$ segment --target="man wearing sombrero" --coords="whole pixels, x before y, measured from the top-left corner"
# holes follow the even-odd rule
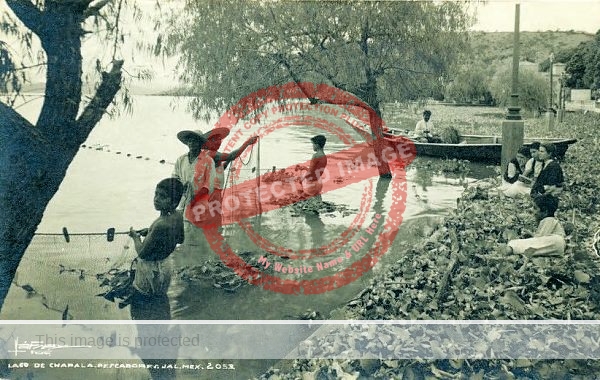
[[[180,141],[187,145],[189,149],[188,153],[181,156],[176,160],[172,176],[180,180],[184,185],[184,193],[178,207],[185,214],[185,209],[194,201],[208,203],[221,195],[220,190],[215,193],[215,189],[222,190],[224,175],[216,172],[215,158],[219,164],[230,162],[239,156],[247,147],[255,142],[257,138],[250,138],[238,149],[228,154],[221,153],[216,151],[219,147],[222,141],[229,133],[228,128],[217,128],[208,132],[185,130],[180,132],[176,135]],[[192,245],[203,245],[205,249],[209,247],[203,234],[197,227],[184,217],[184,226],[185,244]],[[211,217],[207,212],[206,219],[207,224],[220,224],[220,213],[217,219]]]
[[[215,188],[210,198],[210,201],[217,201],[220,205],[222,201],[222,191],[225,185],[225,170],[231,161],[232,161],[239,157],[247,148],[258,140],[257,136],[252,137],[245,141],[240,148],[234,150],[230,153],[226,153],[218,152],[222,142],[226,138],[230,132],[228,128],[216,128],[205,134],[207,141],[204,148],[209,151],[215,163],[216,173],[215,184]],[[213,221],[219,227],[221,227],[221,213],[219,213]]]

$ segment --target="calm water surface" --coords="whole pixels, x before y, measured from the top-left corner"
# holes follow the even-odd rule
[[[172,173],[174,159],[186,152],[186,147],[174,137],[178,131],[186,129],[208,130],[211,124],[195,121],[185,112],[183,102],[176,109],[171,108],[177,99],[166,97],[139,96],[134,99],[134,113],[112,120],[105,118],[94,130],[72,163],[58,192],[48,206],[36,237],[25,255],[17,273],[16,284],[32,286],[36,292],[30,295],[20,286],[12,286],[0,315],[1,319],[60,319],[66,305],[74,319],[129,319],[129,308],[120,309],[114,304],[94,295],[102,291],[95,275],[106,271],[114,266],[126,267],[134,257],[133,246],[126,235],[117,234],[114,241],[110,243],[101,234],[111,227],[120,232],[148,226],[157,216],[152,201],[155,184]],[[309,296],[280,294],[253,286],[243,286],[233,293],[204,284],[191,284],[175,279],[169,293],[173,319],[288,319],[312,308],[328,318],[332,310],[344,304],[366,286],[372,274],[403,254],[401,241],[415,241],[420,234],[427,233],[429,226],[452,209],[464,188],[464,184],[493,174],[493,170],[473,164],[468,178],[432,175],[427,170],[411,168],[407,173],[407,198],[403,221],[393,245],[371,272],[342,288],[322,294]],[[315,244],[324,245],[340,236],[356,215],[311,217],[295,216],[287,209],[279,209],[265,214],[252,224],[260,234],[274,243],[296,250],[312,248]],[[257,168],[263,172],[273,167],[282,168],[308,160],[312,153],[308,137],[321,132],[309,127],[299,127],[277,131],[261,140],[260,155],[257,148],[243,160],[249,164],[243,167],[243,178],[253,178]],[[366,213],[366,220],[371,221],[376,212],[386,215],[392,201],[390,186],[373,178],[323,195],[323,200],[358,210],[364,189],[372,189],[374,198]],[[251,240],[235,225],[227,228],[227,241],[236,251],[256,250]],[[342,149],[345,145],[329,134],[326,153]],[[26,115],[33,121],[40,103],[33,102],[24,107]],[[61,233],[63,226],[72,234],[70,244],[61,236],[50,236],[42,234]],[[194,252],[177,252],[189,264],[194,264]],[[75,236],[76,233],[101,233],[96,236]],[[359,136],[349,131],[358,141]]]

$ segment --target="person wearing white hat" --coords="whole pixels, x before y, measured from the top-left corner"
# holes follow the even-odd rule
[[[247,148],[258,140],[258,136],[254,136],[245,141],[242,146],[229,153],[223,153],[218,151],[224,138],[228,136],[229,132],[229,128],[215,128],[205,134],[207,141],[203,148],[209,151],[215,163],[216,173],[215,189],[210,200],[212,202],[216,202],[220,205],[222,201],[222,194],[225,184],[225,170],[229,164],[231,162],[240,156]],[[213,220],[221,229],[221,221],[222,213],[221,213]]]
[[[178,139],[189,147],[189,152],[179,157],[176,161],[172,177],[179,179],[185,185],[184,193],[177,209],[183,212],[184,217],[185,245],[202,246],[201,251],[210,250],[210,246],[201,230],[199,220],[193,222],[190,218],[193,213],[185,211],[193,202],[195,206],[199,202],[206,203],[205,207],[208,209],[208,203],[216,201],[221,202],[221,192],[224,186],[224,170],[228,164],[239,156],[249,146],[257,141],[257,137],[251,137],[239,148],[228,154],[217,151],[222,141],[230,133],[228,128],[216,128],[207,132],[186,130],[182,131],[177,134]],[[208,212],[202,215],[202,223],[221,227],[221,212],[211,216]]]
[[[202,230],[192,223],[185,211],[194,200],[202,198],[202,202],[207,202],[207,198],[214,190],[216,175],[215,164],[207,149],[203,149],[207,141],[206,134],[201,131],[184,130],[177,133],[177,138],[189,148],[189,152],[179,157],[176,161],[172,177],[179,179],[184,184],[184,192],[180,202],[177,208],[184,216],[184,244],[188,246],[200,246],[200,251],[207,256],[210,251],[210,246],[207,241]]]
[[[205,134],[201,131],[184,130],[177,133],[177,138],[189,148],[188,153],[177,158],[172,175],[172,177],[179,179],[184,184],[184,193],[178,206],[177,210],[183,210],[191,202],[193,195],[193,188],[192,186],[195,166],[198,161],[198,156],[201,152],[204,145],[207,141]]]

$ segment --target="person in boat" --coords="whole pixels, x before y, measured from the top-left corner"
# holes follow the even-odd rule
[[[327,157],[324,152],[324,147],[326,143],[326,137],[323,135],[316,135],[311,138],[312,146],[314,153],[311,159],[311,162],[309,167],[305,174],[301,177],[302,191],[307,198],[313,198],[317,201],[321,201],[321,193],[323,185],[322,180],[322,176],[326,169],[327,165]]]
[[[205,144],[205,149],[208,150],[215,163],[216,176],[214,190],[209,201],[212,202],[216,201],[220,206],[222,201],[222,192],[225,185],[225,171],[228,165],[237,158],[250,146],[254,144],[258,140],[258,136],[254,136],[245,141],[238,149],[236,149],[229,153],[223,153],[218,151],[223,141],[229,134],[229,128],[215,128],[204,135],[207,141]],[[221,228],[222,220],[222,212],[215,216],[214,222]]]
[[[540,162],[543,162],[543,168],[533,185],[530,193],[533,198],[543,194],[548,194],[557,197],[562,193],[564,182],[564,177],[562,169],[555,159],[556,147],[553,143],[545,143],[541,145],[537,155]]]
[[[519,149],[516,155],[507,165],[502,178],[502,185],[500,189],[501,192],[508,196],[514,196],[516,186],[527,186],[521,181],[519,181],[519,177],[522,176],[525,166],[530,157],[530,148],[524,146]],[[531,189],[527,187],[527,192]],[[517,182],[521,182],[518,185]]]
[[[503,185],[500,190],[507,196],[513,198],[522,195],[530,195],[532,183],[536,180],[543,166],[543,162],[538,160],[538,152],[541,144],[536,141],[530,144],[529,151],[531,158],[528,159],[524,165],[522,173],[519,174],[517,180],[511,184],[506,185],[506,182],[503,181]]]
[[[539,224],[537,229],[533,236],[528,238],[510,240],[505,249],[508,254],[513,254],[524,255],[531,258],[538,257],[557,257],[563,256],[566,244],[565,239],[566,235],[565,230],[559,220],[555,217],[555,213],[558,208],[559,202],[557,198],[549,194],[543,194],[533,199],[536,217]]]
[[[438,143],[442,142],[440,138],[435,133],[433,122],[430,121],[432,113],[430,110],[424,110],[423,114],[423,118],[416,125],[414,132],[414,136],[415,140],[422,142],[434,143]]]
[[[177,245],[183,243],[184,233],[182,217],[176,210],[183,193],[183,184],[176,178],[167,178],[157,184],[154,197],[154,208],[161,213],[158,218],[151,224],[143,241],[140,233],[131,228],[128,235],[132,238],[137,256],[135,264],[135,274],[133,282],[133,294],[131,300],[131,319],[154,319],[167,320],[171,318],[167,292],[171,279],[171,264],[168,258],[175,249]]]

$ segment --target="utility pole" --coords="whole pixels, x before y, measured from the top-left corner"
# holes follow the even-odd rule
[[[553,129],[555,116],[553,109],[553,67],[554,55],[555,54],[551,53],[549,58],[550,62],[550,95],[549,99],[548,116],[548,125],[549,129]]]
[[[520,10],[520,3],[515,4],[515,19],[513,41],[512,83],[510,102],[506,118],[502,124],[502,138],[501,165],[502,173],[506,170],[509,161],[516,156],[519,148],[523,145],[524,129],[524,123],[519,112],[520,108],[518,104],[518,83],[519,61],[519,32]]]
[[[559,82],[560,86],[559,97],[559,99],[558,122],[561,123],[563,122],[564,112],[565,112],[564,107],[564,103],[565,93],[564,95],[565,88],[564,83],[565,85],[565,76],[564,72],[560,75]]]

